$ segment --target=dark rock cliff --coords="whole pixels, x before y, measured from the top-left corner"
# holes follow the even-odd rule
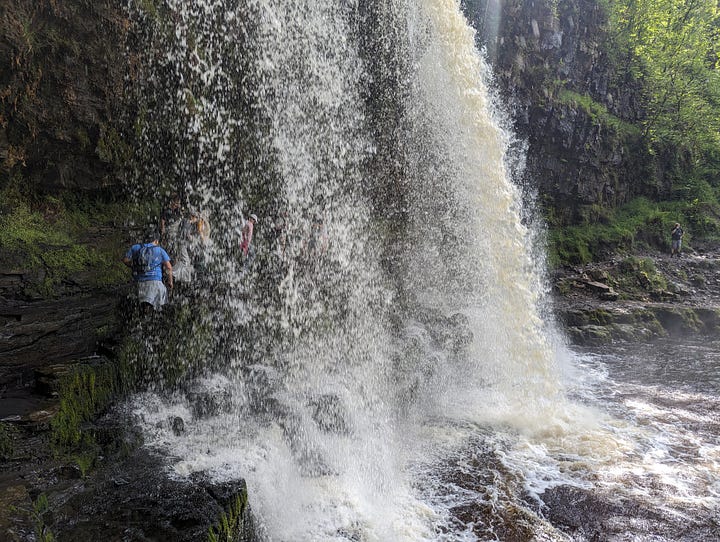
[[[96,192],[118,185],[117,170],[113,161],[113,141],[119,137],[115,120],[123,105],[123,87],[126,74],[125,39],[128,23],[119,3],[109,0],[93,1],[18,0],[0,3],[0,179],[20,174],[33,190],[46,193],[66,189]]]
[[[590,0],[546,0],[497,2],[493,0],[467,0],[466,14],[478,30],[478,39],[487,49],[489,59],[493,65],[499,90],[510,108],[517,132],[529,145],[526,175],[527,182],[537,188],[542,202],[553,218],[562,224],[580,221],[589,206],[616,206],[637,195],[658,196],[668,189],[663,180],[664,167],[659,158],[651,159],[636,123],[643,113],[638,101],[640,93],[636,82],[618,80],[616,66],[620,61],[611,48],[607,11],[601,3]]]
[[[101,211],[92,206],[92,201],[118,199],[122,166],[119,120],[125,104],[123,89],[128,71],[125,48],[128,22],[121,5],[113,0],[88,1],[20,0],[0,3],[0,213],[0,330],[3,338],[0,350],[0,383],[23,382],[35,366],[95,352],[98,338],[114,324],[118,296],[110,285],[119,274],[106,259],[103,250],[112,257],[117,229],[99,226]],[[80,201],[85,208],[82,219],[77,208],[70,209],[70,202]]]

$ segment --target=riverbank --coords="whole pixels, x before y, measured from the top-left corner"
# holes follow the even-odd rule
[[[720,250],[715,246],[701,251],[686,252],[679,258],[655,252],[649,252],[623,257],[617,256],[607,260],[582,266],[561,268],[552,273],[553,300],[556,313],[571,342],[578,344],[603,344],[620,341],[650,341],[657,338],[715,334],[720,330]]]
[[[46,355],[31,347],[32,357],[23,368],[8,366],[3,393],[3,419],[0,425],[0,501],[5,512],[0,516],[0,526],[15,540],[41,539],[42,533],[78,536],[110,529],[118,533],[128,528],[145,537],[150,531],[178,538],[181,529],[187,541],[203,534],[226,513],[232,515],[239,495],[242,508],[240,531],[250,537],[245,510],[247,495],[243,481],[232,487],[216,487],[206,479],[173,480],[157,457],[144,448],[132,418],[116,406],[122,396],[118,344],[75,320],[76,315],[96,313],[87,308],[67,313],[68,321],[47,320],[44,331],[40,314],[55,314],[47,308],[7,319],[5,329],[13,336],[7,344],[16,344],[31,329]],[[720,332],[720,251],[711,249],[674,258],[658,253],[643,253],[586,265],[559,269],[551,275],[555,310],[572,344],[597,345],[621,342],[648,342],[662,337],[701,336]],[[113,317],[124,310],[121,301],[128,292],[124,289],[85,292],[103,314],[109,312]],[[78,295],[50,300],[16,300],[16,304],[50,303],[68,308]],[[110,326],[101,318],[87,319],[107,332]],[[4,295],[11,299],[10,279],[6,279]],[[92,341],[71,341],[69,333]],[[18,360],[18,348],[6,360]],[[133,516],[140,509],[147,519]],[[123,520],[112,519],[122,511]]]

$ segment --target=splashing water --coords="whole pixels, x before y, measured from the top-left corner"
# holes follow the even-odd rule
[[[212,225],[212,243],[207,248],[208,272],[184,306],[203,305],[200,328],[213,336],[201,352],[202,364],[176,391],[138,395],[135,409],[150,445],[172,457],[177,476],[203,470],[218,478],[246,478],[260,538],[283,541],[394,540],[567,539],[526,502],[559,485],[588,489],[593,483],[572,473],[597,457],[609,464],[633,449],[633,438],[609,416],[567,400],[561,381],[569,368],[550,323],[541,318],[539,307],[544,286],[512,179],[511,134],[486,83],[491,76],[456,0],[383,0],[332,5],[319,0],[166,0],[157,13],[129,4],[146,46],[136,86],[139,113],[136,188],[139,199],[180,191],[188,202],[205,210]],[[242,215],[260,214],[256,235],[258,259],[249,272],[243,272],[237,249]],[[177,415],[185,419],[185,434],[175,436],[168,421]]]
[[[471,369],[495,392],[490,402],[499,406],[500,417],[516,412],[515,424],[535,415],[547,420],[547,407],[556,401],[559,392],[548,335],[538,314],[539,282],[528,242],[528,235],[520,221],[519,198],[507,169],[508,134],[502,130],[498,115],[483,82],[489,75],[489,69],[475,48],[474,35],[454,1],[425,2],[420,17],[425,16],[428,39],[425,48],[417,60],[418,106],[430,118],[431,140],[447,163],[439,176],[449,185],[448,203],[439,219],[449,222],[450,235],[459,240],[449,267],[444,259],[429,262],[421,257],[415,268],[419,276],[430,264],[433,274],[462,274],[465,284],[458,295],[444,287],[437,299],[451,310],[466,311],[477,339],[471,359],[476,366]],[[431,199],[438,178],[423,179],[422,197]],[[487,402],[483,407],[484,415],[489,415]],[[435,245],[442,245],[442,239],[433,239]],[[471,391],[477,391],[477,375]]]
[[[163,42],[165,55],[160,62],[179,89],[158,116],[170,119],[178,137],[176,156],[183,192],[213,210],[214,261],[230,262],[237,217],[258,188],[248,177],[261,168],[268,184],[266,201],[282,221],[282,243],[269,247],[265,271],[239,278],[229,263],[218,267],[223,282],[245,283],[241,296],[223,290],[214,310],[223,310],[223,323],[214,332],[243,343],[226,349],[229,404],[216,416],[196,418],[187,436],[174,440],[163,431],[156,436],[182,458],[176,471],[209,470],[218,476],[246,476],[260,524],[270,539],[434,539],[433,511],[416,487],[411,467],[444,448],[429,437],[427,421],[437,418],[464,421],[515,412],[517,421],[537,412],[537,401],[553,402],[552,353],[537,313],[532,259],[527,254],[515,193],[505,168],[506,137],[492,116],[482,78],[487,69],[475,49],[473,36],[455,2],[429,1],[421,5],[387,4],[370,13],[388,27],[406,29],[411,55],[393,59],[384,69],[404,70],[409,93],[392,106],[403,114],[396,132],[406,139],[403,155],[406,206],[402,211],[406,241],[396,255],[407,281],[394,290],[376,248],[394,234],[384,217],[399,205],[390,198],[383,209],[364,176],[378,171],[375,142],[366,111],[371,100],[362,94],[368,73],[355,26],[362,18],[359,5],[329,6],[321,2],[167,2],[174,30]],[[151,394],[141,399],[139,411],[152,428],[174,408],[192,419],[191,404],[180,396],[168,400]],[[245,92],[254,125],[252,157],[234,155],[246,131],[243,112],[230,94]],[[308,223],[320,214],[330,236],[326,251],[310,252]],[[454,334],[453,327],[469,331],[454,348],[443,348],[435,334]],[[242,84],[232,77],[228,53],[244,54]],[[242,35],[246,46],[241,52],[231,42]]]

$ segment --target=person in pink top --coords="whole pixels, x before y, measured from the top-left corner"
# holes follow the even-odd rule
[[[244,261],[244,270],[247,270],[253,262],[255,255],[255,251],[252,242],[254,227],[258,220],[257,216],[251,213],[248,219],[243,226],[241,234],[241,242],[240,246]]]

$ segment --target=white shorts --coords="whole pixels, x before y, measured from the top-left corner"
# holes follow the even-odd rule
[[[180,247],[177,258],[173,263],[173,277],[176,282],[189,283],[193,281],[194,270],[187,244],[187,242]]]
[[[149,303],[156,309],[167,303],[167,291],[165,286],[162,281],[151,281],[137,282],[138,290],[138,298],[141,303]]]

